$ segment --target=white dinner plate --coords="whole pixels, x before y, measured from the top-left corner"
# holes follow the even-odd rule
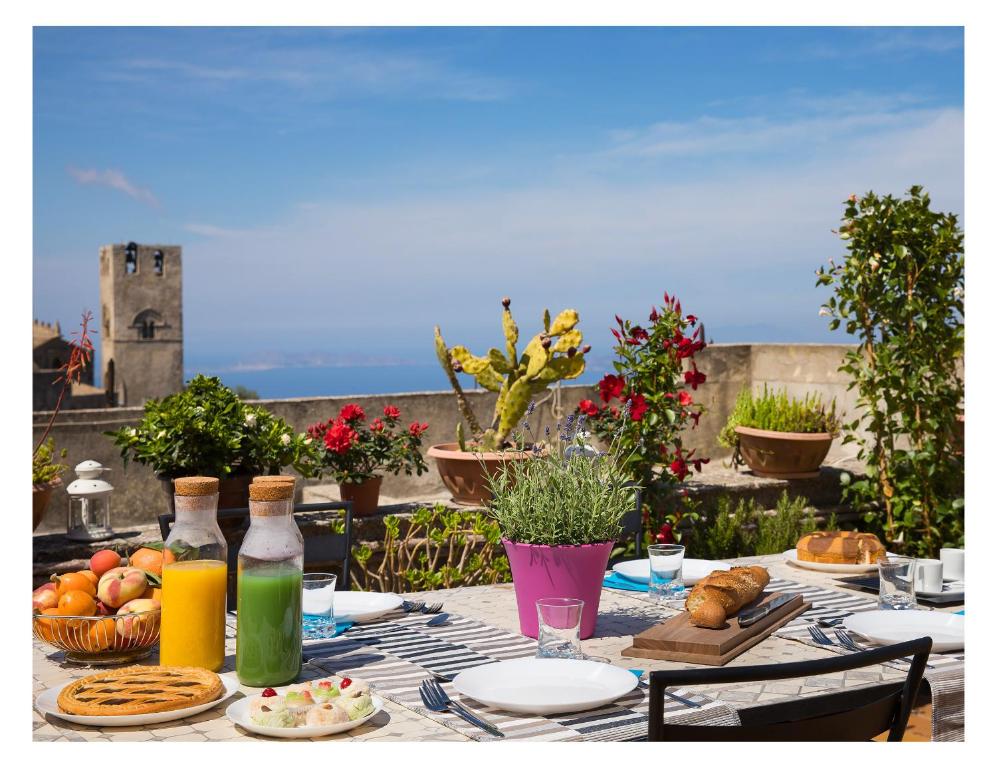
[[[692,586],[711,572],[715,570],[728,570],[733,566],[724,562],[687,558],[683,558],[682,567],[682,580],[685,586]],[[613,571],[625,578],[632,581],[645,584],[649,583],[650,563],[649,559],[642,559],[618,563],[613,566]]]
[[[877,563],[867,564],[848,564],[824,563],[809,561],[802,561],[797,558],[797,550],[794,548],[783,553],[787,562],[796,567],[809,570],[832,573],[838,573],[851,574],[873,572],[879,571]]]
[[[485,705],[511,712],[543,715],[584,711],[610,703],[634,689],[638,683],[637,677],[627,670],[612,665],[588,660],[523,658],[482,665],[460,672],[453,681],[454,686],[461,694]]]
[[[354,591],[336,591],[333,598],[333,613],[337,622],[361,622],[373,620],[402,605],[403,600],[399,595],[392,593],[362,592]]]
[[[845,628],[873,642],[884,645],[898,643],[930,635],[933,641],[932,652],[941,652],[959,650],[964,647],[964,632],[965,616],[940,611],[902,610],[874,610],[856,613],[846,617],[842,623]]]
[[[249,704],[251,697],[246,697],[239,699],[228,706],[225,713],[232,722],[249,731],[262,735],[279,738],[294,739],[319,737],[331,735],[351,730],[364,724],[381,711],[384,705],[383,699],[371,693],[371,699],[374,709],[370,714],[360,719],[320,726],[304,726],[283,728],[262,726],[253,722],[249,715]],[[283,695],[286,691],[287,687],[276,689],[277,693]]]
[[[180,709],[162,712],[132,715],[109,715],[101,716],[68,714],[60,710],[57,701],[61,688],[49,689],[38,695],[34,706],[43,714],[50,714],[61,719],[78,724],[104,727],[145,725],[166,722],[190,716],[207,710],[221,703],[239,690],[239,682],[233,673],[219,675],[225,689],[220,697],[210,702]]]

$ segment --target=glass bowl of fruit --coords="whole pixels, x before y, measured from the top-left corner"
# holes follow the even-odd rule
[[[92,665],[109,665],[132,662],[149,656],[160,637],[160,593],[155,574],[136,568],[119,566],[104,571],[99,578],[90,569],[51,577],[51,581],[37,588],[33,594],[33,633],[36,638],[63,651],[67,661]]]

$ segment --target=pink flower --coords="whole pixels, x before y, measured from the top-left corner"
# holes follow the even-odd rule
[[[348,423],[365,420],[366,416],[362,408],[356,404],[348,404],[342,408],[339,415],[339,419]]]

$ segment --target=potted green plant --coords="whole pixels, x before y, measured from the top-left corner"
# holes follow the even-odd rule
[[[319,445],[317,463],[320,472],[329,469],[339,484],[341,499],[353,502],[353,514],[361,516],[376,512],[383,472],[421,475],[428,468],[420,452],[421,436],[429,424],[414,421],[406,428],[402,427],[400,409],[390,404],[384,407],[383,414],[367,423],[365,411],[357,404],[344,405],[337,417],[311,425],[306,433]]]
[[[48,438],[34,453],[32,458],[33,490],[33,530],[37,529],[42,521],[53,491],[62,483],[59,475],[68,468],[54,460],[56,453],[54,439]],[[65,448],[59,453],[63,458],[66,454]]]
[[[543,329],[530,340],[522,354],[518,354],[519,331],[510,311],[510,298],[502,299],[505,351],[492,347],[485,356],[475,356],[462,346],[447,347],[439,328],[435,327],[435,345],[438,358],[455,393],[462,422],[458,422],[455,442],[433,445],[427,454],[435,460],[442,479],[457,503],[481,506],[489,500],[488,479],[506,463],[530,457],[527,452],[514,450],[509,437],[522,420],[532,399],[556,381],[578,378],[585,369],[584,356],[591,348],[582,344],[582,332],[576,328],[579,318],[577,311],[567,308],[552,320],[549,311],[544,312]],[[460,372],[473,377],[482,388],[498,394],[491,420],[483,427],[470,407],[457,376]],[[470,440],[465,436],[464,423],[470,431]]]
[[[253,476],[259,474],[277,474],[285,467],[292,467],[307,478],[312,474],[316,453],[313,439],[302,433],[295,433],[287,423],[262,407],[247,404],[217,378],[198,375],[191,380],[183,391],[160,399],[151,399],[145,403],[143,418],[137,426],[106,432],[118,447],[126,464],[130,460],[150,466],[162,483],[170,512],[173,506],[173,478],[200,474],[220,478],[219,509],[248,506],[248,486]]]
[[[801,400],[789,396],[786,390],[770,391],[766,383],[760,393],[754,393],[748,388],[739,393],[735,406],[718,438],[720,445],[734,449],[733,459],[735,466],[745,462],[755,475],[783,479],[794,479],[818,476],[820,465],[826,456],[839,427],[834,400],[826,407],[818,394],[809,393]]]
[[[498,523],[513,579],[522,634],[536,638],[538,629],[536,600],[548,597],[576,598],[584,601],[580,632],[581,639],[590,637],[595,631],[603,579],[611,551],[622,532],[621,522],[625,513],[634,508],[636,487],[630,480],[616,439],[606,452],[598,452],[583,442],[585,415],[576,419],[572,414],[564,426],[557,426],[557,438],[543,448],[535,442],[531,461],[504,463],[488,483],[492,496],[490,513]]]

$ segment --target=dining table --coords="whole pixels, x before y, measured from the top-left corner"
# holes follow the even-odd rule
[[[365,680],[384,701],[384,708],[367,722],[349,731],[315,740],[372,741],[495,741],[494,737],[452,714],[428,711],[419,694],[420,681],[477,664],[535,656],[536,640],[521,635],[513,583],[449,588],[403,595],[413,603],[441,604],[450,620],[439,626],[426,626],[432,615],[400,609],[352,627],[335,638],[304,642],[301,681],[337,674]],[[849,588],[836,580],[840,575],[803,569],[788,563],[782,555],[766,555],[727,561],[738,565],[759,564],[768,569],[772,581],[768,589],[800,592],[813,607],[727,663],[734,665],[779,664],[818,659],[851,651],[839,645],[816,643],[807,629],[814,619],[876,609],[876,596]],[[730,725],[739,723],[738,711],[803,697],[902,680],[907,666],[898,662],[828,675],[717,686],[695,686],[671,691],[677,696],[666,701],[664,717],[679,723]],[[648,689],[643,684],[612,704],[587,712],[562,715],[533,716],[497,711],[462,696],[446,681],[443,690],[502,730],[506,740],[583,741],[641,741],[647,734]],[[585,655],[619,667],[647,671],[697,667],[691,663],[623,657],[634,636],[681,611],[681,602],[659,602],[640,590],[603,587],[595,635],[580,642]],[[236,741],[273,740],[236,726],[224,713],[231,699],[198,714],[177,720],[144,726],[97,727],[74,724],[33,708],[33,739],[37,741]],[[930,728],[932,741],[964,740],[964,651],[931,654],[924,687],[931,700]],[[67,662],[60,651],[35,638],[32,664],[34,697],[96,670]],[[231,617],[222,674],[235,678],[235,616]],[[257,694],[261,690],[241,686],[236,696]],[[958,612],[963,605],[951,605],[931,609]],[[157,664],[156,652],[138,664]]]

